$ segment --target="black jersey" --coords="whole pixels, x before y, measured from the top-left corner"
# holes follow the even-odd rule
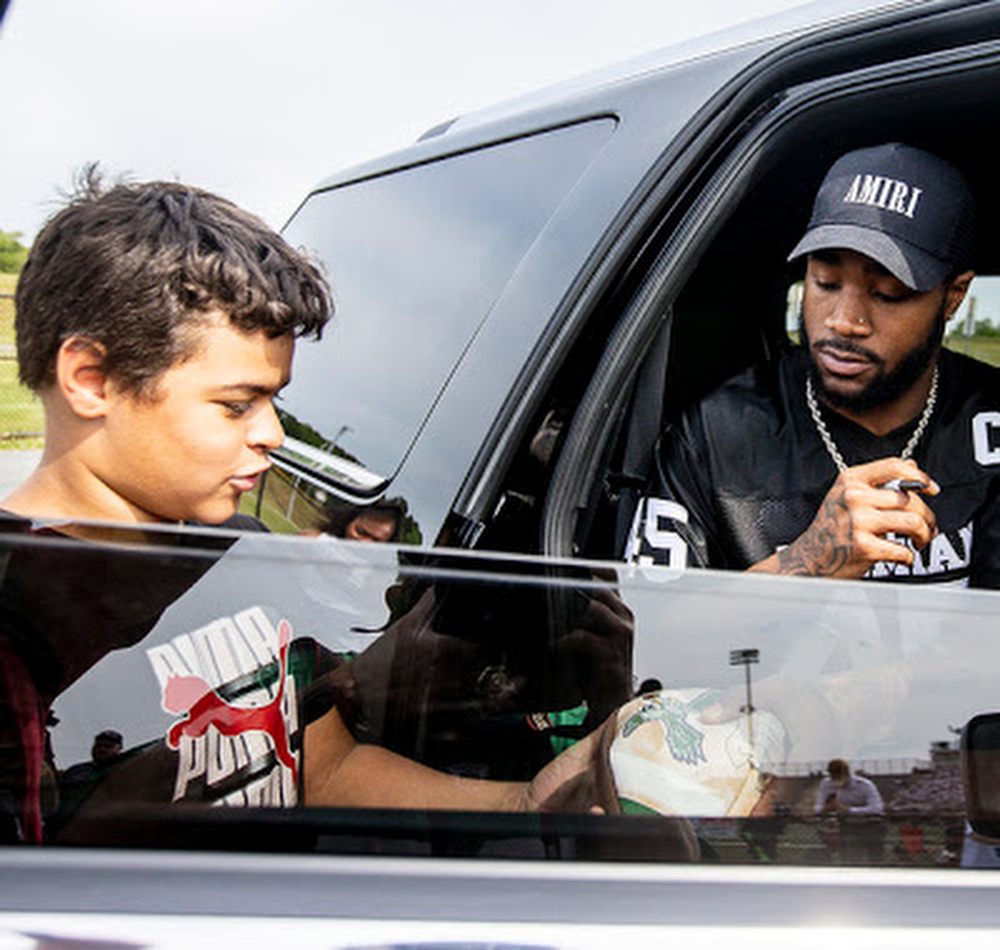
[[[660,439],[654,485],[637,512],[626,556],[635,562],[679,567],[690,565],[744,570],[789,544],[806,530],[838,473],[809,412],[805,394],[809,357],[797,349],[773,363],[761,365],[736,376],[683,415]],[[941,486],[941,494],[925,499],[937,518],[939,533],[916,557],[912,566],[883,562],[873,565],[867,577],[906,582],[958,583],[1000,588],[1000,511],[996,505],[1000,481],[1000,370],[944,349],[941,354],[938,402],[912,457]],[[916,428],[916,420],[880,438],[825,407],[822,415],[848,466],[900,454]]]

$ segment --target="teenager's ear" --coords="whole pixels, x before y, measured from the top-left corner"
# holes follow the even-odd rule
[[[105,360],[104,346],[82,337],[72,337],[62,343],[58,352],[56,362],[56,384],[71,409],[81,418],[95,419],[105,416],[107,393],[107,376],[104,368]]]

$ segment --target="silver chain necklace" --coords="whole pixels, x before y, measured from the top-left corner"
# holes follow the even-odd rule
[[[848,468],[821,415],[813,387],[811,375],[807,375],[806,384],[806,399],[813,421],[824,444],[838,471],[842,472]],[[935,366],[930,389],[922,414],[914,431],[899,456],[904,460],[910,458],[928,425],[936,403],[938,390],[938,367]]]

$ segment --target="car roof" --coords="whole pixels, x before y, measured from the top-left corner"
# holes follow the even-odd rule
[[[424,133],[424,139],[436,134],[452,133],[508,118],[515,114],[551,107],[626,82],[631,82],[645,75],[684,65],[713,54],[757,44],[763,44],[762,54],[791,39],[877,13],[927,6],[926,0],[814,0],[785,11],[741,23],[607,66],[456,118]]]
[[[575,112],[593,113],[623,105],[624,90],[638,83],[718,57],[728,57],[735,72],[788,43],[876,16],[920,10],[925,15],[929,7],[947,8],[966,5],[968,0],[816,0],[780,13],[753,20],[664,48],[456,117],[451,117],[427,130],[413,144],[358,165],[333,172],[314,187],[313,193],[429,159],[446,152],[522,133],[529,116],[534,127],[562,123]],[[704,88],[706,97],[724,81],[721,73]]]

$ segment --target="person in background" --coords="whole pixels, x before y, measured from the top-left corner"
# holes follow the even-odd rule
[[[115,729],[105,729],[95,735],[91,749],[91,760],[77,763],[58,773],[58,810],[54,809],[53,823],[59,825],[78,808],[80,804],[119,762],[124,750],[123,735]]]
[[[880,864],[883,857],[885,831],[883,822],[884,804],[876,784],[866,777],[852,774],[850,767],[844,759],[833,759],[827,766],[827,775],[819,784],[814,805],[815,814],[821,818],[835,818],[839,825],[839,848],[841,860],[845,863]]]

